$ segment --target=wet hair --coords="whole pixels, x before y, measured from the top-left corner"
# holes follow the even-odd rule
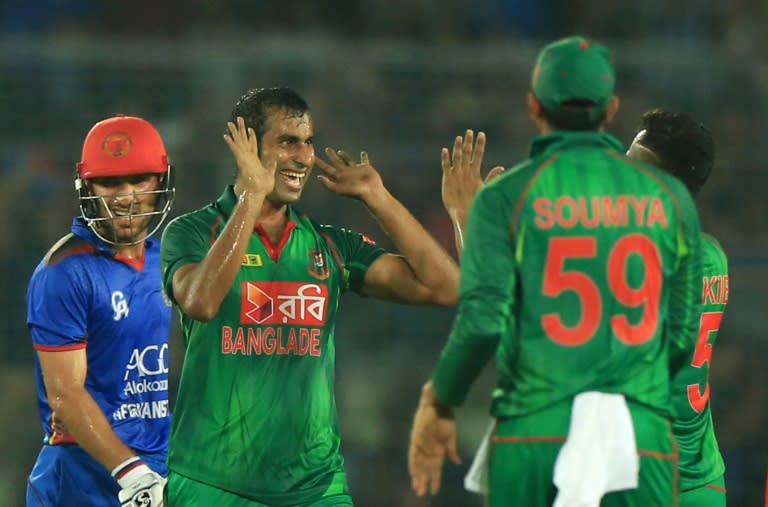
[[[270,127],[268,123],[270,112],[276,109],[285,109],[290,115],[301,116],[310,110],[308,103],[295,91],[286,87],[274,87],[272,88],[253,88],[248,90],[239,98],[232,111],[228,121],[235,122],[238,116],[244,117],[246,127],[253,128],[256,133],[258,143],[261,147],[263,136]]]
[[[655,109],[647,112],[642,116],[640,129],[645,131],[645,135],[637,142],[653,152],[659,158],[659,166],[682,181],[692,194],[696,194],[704,184],[712,172],[715,155],[714,141],[710,130],[687,113]]]
[[[591,112],[596,105],[593,101],[585,100],[572,100],[560,104],[557,110],[549,110],[542,107],[541,114],[546,121],[556,130],[596,131],[605,118],[605,114],[593,119]]]

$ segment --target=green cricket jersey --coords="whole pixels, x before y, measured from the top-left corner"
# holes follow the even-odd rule
[[[529,159],[485,186],[474,200],[468,219],[461,269],[460,302],[454,326],[432,380],[439,399],[455,406],[463,401],[470,385],[495,351],[498,379],[491,412],[496,416],[523,416],[587,391],[617,392],[664,415],[671,416],[670,361],[680,366],[694,346],[698,321],[701,272],[700,225],[690,194],[678,180],[660,170],[626,157],[621,142],[604,132],[557,132],[535,138]]]
[[[289,223],[279,244],[274,246],[257,225],[238,273],[216,316],[209,322],[199,322],[180,312],[186,350],[172,422],[168,464],[171,471],[257,501],[273,505],[292,505],[320,498],[343,466],[334,394],[335,361],[334,324],[340,295],[347,289],[359,291],[369,265],[384,252],[366,236],[330,226],[321,226],[288,206]],[[171,221],[164,232],[161,249],[164,288],[173,299],[172,281],[175,271],[186,264],[200,262],[223,229],[237,202],[231,185],[215,203]]]
[[[673,379],[673,400],[677,416],[673,424],[673,430],[679,445],[680,490],[684,491],[704,485],[723,475],[725,467],[715,435],[709,401],[710,391],[708,376],[712,352],[729,295],[727,257],[717,240],[706,234],[702,234],[703,274],[698,300],[701,304],[697,344],[695,349],[688,357],[687,364]]]

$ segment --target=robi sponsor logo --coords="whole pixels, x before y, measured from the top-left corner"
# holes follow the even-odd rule
[[[328,290],[326,285],[291,282],[278,282],[264,283],[247,281],[242,283],[240,323],[244,325],[272,325],[281,324],[305,326],[323,326],[326,321],[326,309],[328,298]]]

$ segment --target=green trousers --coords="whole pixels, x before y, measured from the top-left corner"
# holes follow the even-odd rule
[[[170,471],[165,489],[165,507],[279,507],[274,505],[264,504],[189,478]],[[322,498],[306,503],[292,504],[291,507],[354,507],[351,497],[345,493],[338,494],[334,491],[341,489],[346,492],[346,486],[339,488],[336,479]],[[339,474],[339,480],[345,482],[344,474]]]
[[[570,421],[571,401],[569,400],[539,412],[521,417],[505,418],[498,421],[492,443],[490,459],[488,507],[524,506],[529,507],[551,507],[557,494],[553,481],[554,465],[559,451],[565,441]],[[603,497],[600,507],[640,507],[657,506],[678,507],[677,475],[678,459],[676,443],[673,437],[669,420],[644,407],[628,403],[633,420],[640,459],[639,484],[637,489],[610,493]],[[584,461],[589,460],[589,456],[584,456]]]

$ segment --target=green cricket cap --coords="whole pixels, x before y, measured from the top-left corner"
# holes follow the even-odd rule
[[[546,111],[555,117],[569,123],[595,123],[603,117],[614,94],[615,74],[610,51],[604,46],[580,36],[573,36],[550,43],[541,50],[538,56],[532,79],[533,93]],[[574,101],[594,103],[594,107],[580,108],[570,108],[563,104]]]

